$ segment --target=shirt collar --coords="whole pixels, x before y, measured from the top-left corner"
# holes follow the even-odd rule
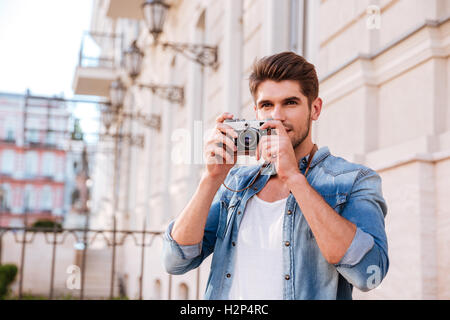
[[[313,158],[310,165],[310,169],[311,169],[320,162],[330,155],[329,147],[325,146],[317,150],[313,157]],[[302,170],[306,168],[309,158],[309,154],[301,159],[300,158],[299,165],[299,169]]]

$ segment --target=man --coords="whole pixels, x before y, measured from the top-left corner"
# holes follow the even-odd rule
[[[256,119],[269,119],[262,128],[275,128],[278,135],[264,136],[259,142],[256,154],[257,159],[263,158],[275,170],[276,174],[259,174],[263,165],[233,167],[236,160],[236,149],[233,139],[238,135],[223,121],[234,117],[226,112],[218,117],[214,133],[205,146],[206,168],[194,196],[176,220],[170,223],[164,237],[163,259],[166,270],[172,274],[182,274],[199,266],[209,254],[214,253],[204,299],[351,299],[353,285],[364,292],[376,287],[386,275],[388,268],[387,241],[383,221],[388,209],[382,195],[380,176],[373,170],[332,155],[326,146],[317,150],[311,139],[311,123],[318,119],[322,108],[322,101],[318,96],[319,87],[315,67],[293,52],[284,52],[256,61],[250,79],[250,90],[254,98]]]

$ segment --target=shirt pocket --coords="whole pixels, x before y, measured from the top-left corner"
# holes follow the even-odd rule
[[[238,206],[238,201],[231,201],[229,205],[223,200],[221,200],[220,211],[219,221],[216,236],[219,238],[223,239],[226,233],[226,232],[231,220],[233,212],[235,211]]]

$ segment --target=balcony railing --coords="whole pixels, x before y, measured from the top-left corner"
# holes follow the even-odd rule
[[[79,55],[79,67],[106,68],[112,69],[121,66],[123,47],[123,38],[121,35],[92,32],[87,32],[83,34]]]

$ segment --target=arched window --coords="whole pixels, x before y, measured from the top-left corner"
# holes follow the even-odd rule
[[[178,299],[181,300],[187,300],[189,297],[189,289],[186,283],[180,283],[178,289]]]

